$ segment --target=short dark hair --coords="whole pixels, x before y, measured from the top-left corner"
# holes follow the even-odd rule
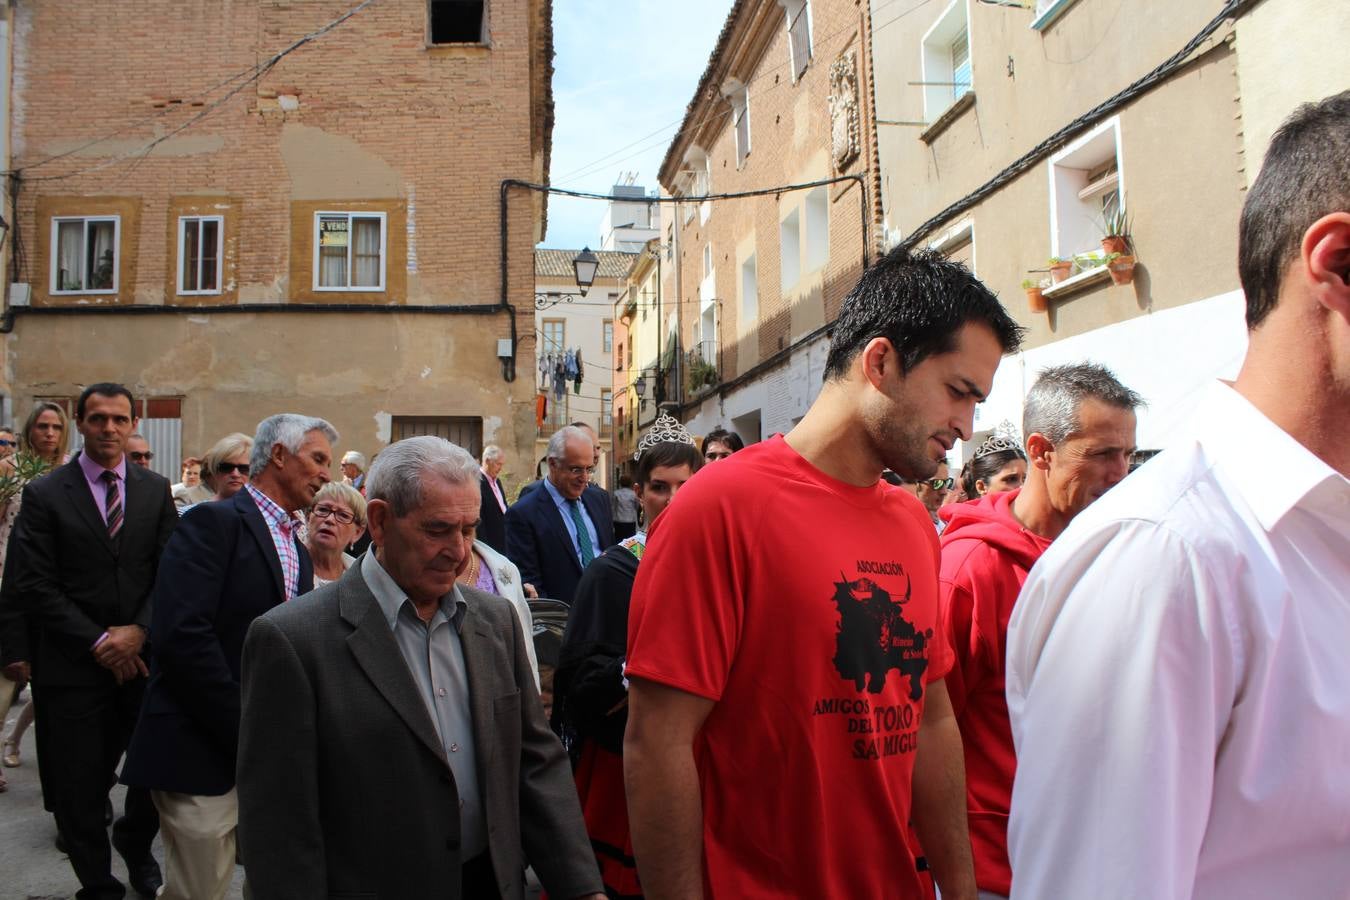
[[[1025,330],[1010,317],[995,295],[963,265],[931,250],[911,253],[901,245],[888,253],[864,273],[855,287],[845,298],[833,330],[824,375],[826,380],[842,378],[851,362],[873,338],[888,338],[899,354],[902,371],[908,373],[929,357],[953,351],[958,330],[968,322],[983,322],[991,328],[1005,353],[1017,352]]]
[[[1345,176],[1350,155],[1350,89],[1315,103],[1303,104],[1288,117],[1272,138],[1260,171],[1250,189],[1242,210],[1239,227],[1239,276],[1246,298],[1246,319],[1249,330],[1257,327],[1276,305],[1281,281],[1290,262],[1298,256],[1305,231],[1317,220],[1328,214],[1350,210],[1350,180]]]
[[[134,397],[127,387],[119,383],[104,382],[92,384],[86,387],[80,395],[77,402],[75,415],[77,420],[83,420],[87,399],[94,394],[107,397],[124,396],[128,401],[131,408],[131,414],[133,419],[137,418]]]
[[[691,472],[697,472],[705,462],[697,447],[691,443],[685,443],[681,441],[663,441],[644,449],[638,463],[635,481],[644,487],[648,484],[652,470],[659,466],[672,467],[689,464]]]
[[[726,446],[734,453],[744,449],[744,442],[738,434],[722,428],[714,428],[704,437],[699,450],[706,454],[709,444],[720,443]]]

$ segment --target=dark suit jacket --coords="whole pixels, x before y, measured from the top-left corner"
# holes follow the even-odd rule
[[[113,682],[114,675],[96,662],[90,648],[108,626],[136,624],[149,628],[151,616],[150,595],[160,554],[178,520],[166,478],[128,462],[126,473],[123,526],[115,540],[110,537],[77,460],[73,460],[25,486],[21,509],[15,524],[5,578],[14,580],[12,587],[29,623],[34,682],[40,686],[96,686]]]
[[[150,680],[121,778],[128,785],[195,795],[223,795],[234,787],[240,711],[240,667],[244,638],[253,619],[285,600],[284,583],[280,560],[264,517],[246,489],[228,500],[197,505],[184,517],[164,550],[155,587],[150,635],[152,647]],[[312,591],[312,565],[307,551],[297,542],[300,565],[298,593]]]
[[[548,490],[541,486],[520,499],[508,509],[506,516],[506,556],[519,567],[523,582],[533,584],[541,597],[557,599],[570,604],[583,571],[565,523]],[[615,543],[610,502],[607,493],[593,485],[587,485],[581,500],[597,531],[600,544],[593,549],[597,556]]]
[[[500,507],[486,475],[480,473],[480,490],[481,494],[480,523],[477,532],[478,538],[500,553],[506,553],[505,530],[505,514]],[[503,487],[503,497],[505,497],[505,492]]]
[[[240,849],[255,900],[299,900],[340,896],[413,900],[460,897],[460,825],[455,781],[437,732],[377,600],[366,585],[358,562],[341,579],[259,617],[249,631],[243,654],[243,713],[238,771]],[[532,864],[551,896],[567,899],[602,889],[565,753],[544,719],[517,615],[502,599],[461,587],[469,606],[459,632],[468,679],[476,752],[492,862],[503,899],[524,900],[524,865]]]

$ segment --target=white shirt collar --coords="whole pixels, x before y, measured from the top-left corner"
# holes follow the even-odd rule
[[[1232,476],[1231,483],[1239,485],[1245,501],[1264,529],[1271,531],[1283,517],[1315,492],[1349,490],[1350,482],[1272,421],[1229,383],[1218,381],[1213,384],[1202,404],[1197,430],[1207,454]]]

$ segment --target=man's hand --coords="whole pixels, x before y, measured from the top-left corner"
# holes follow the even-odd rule
[[[100,643],[93,651],[96,661],[107,668],[112,669],[131,663],[132,659],[139,660],[139,654],[145,640],[145,631],[138,625],[107,626],[108,638]],[[144,672],[145,666],[141,662],[140,669]]]
[[[113,673],[118,684],[124,684],[136,678],[148,675],[148,670],[143,660],[138,656],[133,658],[128,662],[107,666]]]
[[[4,667],[3,672],[4,677],[14,682],[22,688],[31,678],[31,664],[27,661],[19,661],[8,664]]]
[[[523,583],[523,592],[526,597],[532,599],[538,599],[539,595],[537,590],[532,583]]]

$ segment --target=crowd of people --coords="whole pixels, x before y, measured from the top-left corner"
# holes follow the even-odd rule
[[[1278,132],[1241,213],[1239,273],[1247,300],[1248,352],[1236,380],[1212,385],[1191,433],[1132,473],[1140,395],[1090,359],[1041,370],[1026,395],[1020,426],[983,439],[955,477],[946,462],[1024,331],[969,269],[932,252],[893,251],[867,270],[841,305],[819,395],[792,431],[749,445],[722,428],[697,439],[669,414],[655,420],[612,494],[593,482],[602,451],[593,429],[576,422],[552,434],[538,477],[509,502],[500,447],[471,453],[435,436],[398,440],[368,460],[351,450],[331,477],[337,431],[321,418],[282,412],[186,461],[179,486],[150,471],[126,386],[90,384],[73,409],[83,448],[69,455],[66,411],[40,402],[17,433],[0,430],[0,705],[31,680],[43,798],[85,899],[125,895],[110,866],[114,849],[143,897],[223,898],[241,861],[250,897],[525,897],[528,869],[552,898],[841,897],[974,898],[1350,896],[1350,780],[1339,775],[1349,743],[1350,520],[1350,94],[1301,108]],[[21,765],[22,715],[3,745],[5,765]],[[121,816],[108,811],[109,787],[128,786]],[[566,611],[560,639],[542,621],[553,607]]]

